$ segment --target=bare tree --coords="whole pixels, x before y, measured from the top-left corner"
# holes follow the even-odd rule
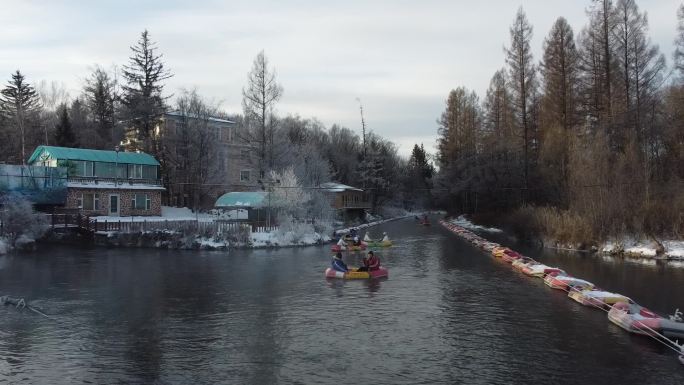
[[[254,59],[252,69],[248,75],[247,86],[242,90],[243,98],[243,110],[250,126],[245,133],[249,142],[258,143],[259,174],[261,179],[265,174],[266,168],[272,169],[274,165],[273,140],[275,128],[274,109],[275,105],[280,99],[283,93],[283,87],[277,83],[275,70],[268,67],[268,60],[262,50]]]
[[[533,122],[531,121],[532,103],[535,92],[536,82],[536,70],[533,60],[530,44],[532,33],[532,28],[522,8],[518,9],[514,23],[510,29],[511,45],[506,50],[506,60],[511,81],[510,83],[514,104],[514,110],[516,118],[516,124],[522,137],[522,141],[525,188],[529,186],[530,150],[530,145],[533,140]]]

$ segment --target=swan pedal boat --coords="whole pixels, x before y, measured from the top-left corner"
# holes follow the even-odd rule
[[[601,290],[586,289],[581,291],[573,290],[567,294],[570,298],[585,306],[593,306],[602,308],[607,306],[611,306],[619,302],[630,302],[629,298],[619,294]]]
[[[335,278],[351,280],[356,279],[367,279],[388,278],[388,270],[382,267],[377,270],[367,272],[365,271],[358,271],[358,268],[350,268],[348,272],[344,273],[328,267],[325,271],[325,278]]]

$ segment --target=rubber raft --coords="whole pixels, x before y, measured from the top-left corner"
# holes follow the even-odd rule
[[[357,279],[367,279],[388,278],[388,270],[381,267],[377,270],[368,272],[364,271],[359,271],[355,268],[349,269],[351,270],[345,273],[329,268],[325,269],[325,278],[332,278],[352,280]]]
[[[337,244],[332,245],[331,247],[331,251],[335,252],[350,251],[361,251],[366,250],[367,246],[368,246],[365,242],[361,242],[360,245],[347,244],[346,246],[341,246]]]

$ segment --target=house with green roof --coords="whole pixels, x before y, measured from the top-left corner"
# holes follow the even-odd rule
[[[161,216],[161,194],[164,190],[160,176],[159,163],[154,157],[146,153],[87,149],[47,146],[38,146],[28,160],[29,166],[60,167],[67,169],[67,193],[64,208],[77,209],[86,215],[131,216]]]

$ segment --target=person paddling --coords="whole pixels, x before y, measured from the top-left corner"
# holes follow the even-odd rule
[[[375,271],[379,269],[380,267],[380,262],[379,258],[375,256],[373,250],[369,251],[367,257],[363,259],[363,266],[358,269],[358,271]]]
[[[342,253],[338,252],[337,252],[333,258],[331,264],[332,269],[340,272],[345,273],[349,271],[348,267],[342,259]]]

